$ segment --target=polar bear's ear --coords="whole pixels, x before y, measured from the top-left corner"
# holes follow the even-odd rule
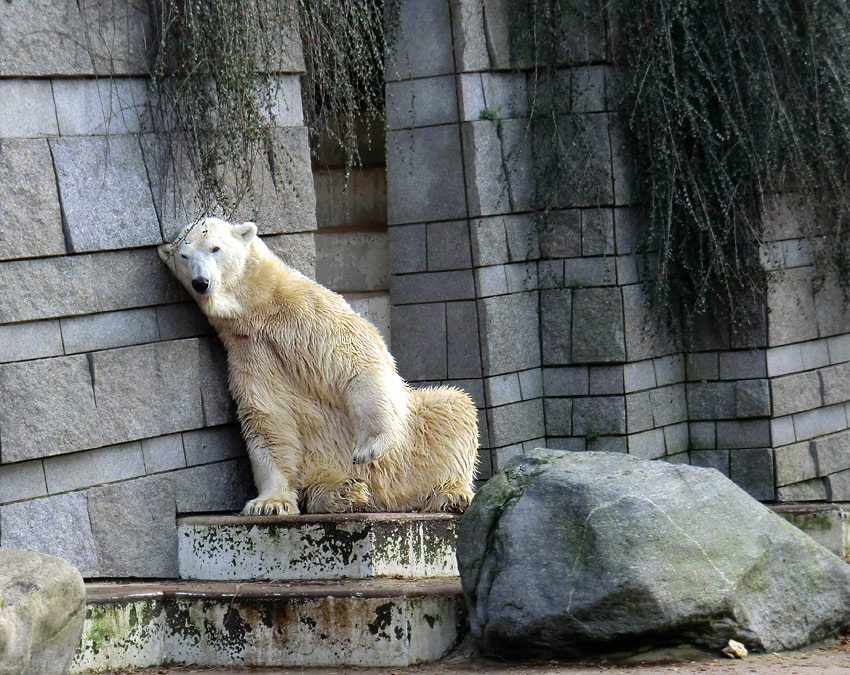
[[[248,243],[257,233],[257,227],[255,223],[249,221],[241,224],[237,224],[233,226],[233,234],[244,243]]]
[[[167,243],[157,246],[157,252],[160,258],[164,263],[168,264],[173,255],[171,251],[171,245]]]

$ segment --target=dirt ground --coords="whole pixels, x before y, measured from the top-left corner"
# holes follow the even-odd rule
[[[595,673],[634,675],[668,675],[672,673],[688,673],[770,675],[775,673],[791,675],[850,675],[850,636],[832,642],[803,651],[750,655],[742,660],[732,660],[725,656],[685,650],[667,650],[644,654],[617,661],[603,658],[576,662],[506,663],[485,659],[463,651],[440,662],[405,668],[212,668],[170,666],[134,671],[134,675],[393,675],[426,675],[451,674],[514,675],[527,673],[531,675],[589,675]],[[114,675],[123,675],[128,671],[115,671]]]

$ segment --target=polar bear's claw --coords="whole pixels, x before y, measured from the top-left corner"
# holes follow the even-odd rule
[[[289,500],[262,498],[257,498],[248,502],[242,510],[242,515],[298,515],[300,511],[296,503]]]

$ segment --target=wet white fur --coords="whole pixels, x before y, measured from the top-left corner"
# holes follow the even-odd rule
[[[466,394],[451,387],[412,389],[396,373],[394,361],[375,327],[352,310],[343,298],[282,263],[258,237],[253,222],[233,225],[215,217],[187,227],[174,243],[161,245],[157,252],[211,321],[227,351],[230,388],[236,402],[259,496],[246,505],[244,513],[299,513],[299,500],[307,512],[462,510],[472,496],[478,437],[476,409]],[[190,280],[197,275],[210,279],[210,290],[202,296],[193,291]]]

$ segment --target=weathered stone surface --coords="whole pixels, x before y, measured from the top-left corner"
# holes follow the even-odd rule
[[[69,564],[57,558],[37,553],[4,548],[0,553],[0,610],[2,653],[0,657],[0,673],[11,675],[54,675],[66,672],[77,651],[83,631],[86,591],[80,573]]]
[[[150,114],[145,112],[148,101],[148,80],[140,78],[99,78],[95,79],[58,79],[53,81],[53,95],[55,100],[59,131],[64,136],[81,135],[136,134],[145,129],[145,124],[149,125]]]
[[[515,403],[493,408],[488,408],[487,414],[491,445],[498,446],[504,446],[539,437],[544,432],[543,405],[542,399],[532,399],[532,400]]]
[[[9,502],[42,496],[47,493],[44,471],[41,460],[0,465],[0,503]]]
[[[85,356],[70,356],[0,365],[0,449],[3,463],[36,458],[104,445],[94,396],[88,361]]]
[[[568,289],[541,290],[540,295],[541,317],[540,315],[542,355],[544,365],[555,365],[568,364],[572,362],[572,291]]]
[[[88,491],[88,509],[98,557],[98,576],[115,577],[146,577],[173,578],[177,576],[177,550],[176,509],[173,483],[163,476],[143,478],[94,488]]]
[[[773,450],[769,448],[739,448],[731,450],[729,454],[730,478],[754,498],[763,501],[773,501],[775,497],[774,478],[774,467]]]
[[[54,138],[50,140],[70,249],[74,252],[124,248],[161,243],[161,234],[138,138],[132,135],[115,136]]]
[[[623,306],[619,288],[581,288],[573,291],[573,314],[572,357],[574,362],[597,362],[624,361],[626,356],[623,317]]]
[[[552,212],[545,214],[539,231],[540,249],[542,256],[548,258],[573,257],[581,255],[582,240],[581,221],[581,209],[566,209]]]
[[[160,337],[156,310],[152,307],[139,309],[93,314],[61,319],[62,335],[65,351],[69,354],[99,350],[157,341]]]
[[[396,273],[422,272],[427,270],[426,225],[410,225],[408,226],[397,226],[389,228],[389,247],[391,272]]]
[[[589,369],[585,367],[572,367],[568,368],[543,368],[543,380],[544,392],[546,396],[566,396],[587,395],[589,390]]]
[[[0,547],[5,548],[18,548],[60,557],[75,566],[83,576],[97,575],[97,554],[91,529],[85,492],[74,492],[65,494],[7,504],[0,507]]]
[[[458,539],[458,561],[473,632],[484,651],[516,656],[549,657],[688,642],[718,650],[732,637],[754,650],[794,649],[834,634],[850,624],[850,570],[838,558],[774,514],[715,471],[661,462],[645,462],[625,455],[537,450],[515,460],[481,489],[461,520]]]
[[[458,110],[456,97],[455,78],[449,75],[444,76],[387,83],[386,90],[387,125],[389,129],[409,128],[453,123],[457,121]]]
[[[0,8],[0,76],[88,75],[97,74],[108,76],[131,74],[148,75],[149,67],[146,51],[153,39],[147,7],[144,3],[113,3],[105,0],[83,3],[77,3],[70,0],[38,0],[25,3],[8,3]]]
[[[63,354],[63,342],[59,322],[55,320],[45,321],[0,325],[0,363],[53,356]]]
[[[270,249],[288,265],[301,272],[312,279],[316,277],[317,255],[315,236],[311,231],[302,233],[294,233],[269,236],[264,236],[263,239]]]
[[[482,338],[481,343],[484,372],[489,375],[538,367],[541,365],[538,332],[538,305],[536,293],[517,293],[508,295],[482,299],[478,301],[479,317]]]
[[[0,139],[0,259],[46,256],[65,253],[65,242],[51,155],[47,140],[38,139]]]
[[[386,80],[391,81],[454,73],[452,34],[449,3],[442,0],[408,0],[400,4],[398,35],[394,41],[386,67]]]
[[[44,462],[44,470],[48,491],[52,494],[65,492],[102,483],[117,481],[145,475],[145,467],[141,447],[138,442],[105,447],[76,453],[46,458]]]
[[[186,466],[182,436],[181,434],[172,434],[164,436],[141,440],[145,472],[149,474],[172,470]]]
[[[178,513],[196,513],[241,510],[247,501],[257,495],[248,459],[236,459],[226,461],[186,468],[164,474],[173,487]]]
[[[186,461],[188,466],[210,463],[246,455],[246,449],[238,425],[229,425],[220,427],[208,428],[183,433],[183,444]]]
[[[481,361],[477,309],[474,301],[454,302],[446,304],[447,352],[447,366],[449,378],[470,378],[481,377]]]
[[[466,220],[437,223],[430,223],[427,227],[427,248],[428,270],[436,270],[466,269],[471,267],[470,237]]]
[[[160,336],[161,340],[170,340],[207,335],[214,332],[195,301],[181,303],[160,305],[155,308]]]
[[[572,426],[574,434],[588,436],[626,433],[626,411],[625,400],[623,396],[604,396],[602,397],[588,397],[576,398],[573,403],[573,417]]]
[[[771,405],[770,391],[767,379],[755,379],[751,380],[741,380],[736,383],[735,391],[736,401],[736,413],[738,417],[764,417],[770,415]]]
[[[58,134],[56,113],[50,81],[31,79],[0,79],[0,138],[31,138]]]
[[[458,70],[465,72],[488,70],[490,66],[486,35],[484,29],[484,3],[475,1],[463,1],[451,3],[454,33],[455,59]]]
[[[317,282],[333,290],[358,291],[375,291],[389,288],[389,261],[388,238],[387,233],[365,232],[335,233],[331,231],[315,233],[315,278]]]
[[[769,278],[767,303],[770,314],[768,333],[769,345],[775,346],[819,337],[813,287],[814,271],[811,266],[786,270]]]
[[[476,297],[474,279],[472,270],[455,270],[449,271],[402,275],[392,275],[390,288],[393,305],[472,299]]]
[[[447,378],[446,325],[446,314],[445,305],[440,303],[394,306],[391,310],[393,336],[395,345],[394,352],[399,372],[405,379],[413,381],[438,380]]]
[[[203,422],[199,368],[198,340],[189,339],[96,352],[90,356],[97,410],[104,443],[116,443],[201,427]],[[126,413],[132,409],[132,416]]]
[[[445,125],[405,131],[394,131],[387,134],[387,218],[390,225],[459,219],[466,217],[466,208],[460,136],[457,125]]]
[[[199,340],[199,362],[201,395],[203,403],[204,424],[213,426],[236,421],[236,407],[230,393],[227,378],[227,372],[226,353],[222,344],[215,336]]]
[[[316,167],[313,172],[314,189],[316,196],[316,218],[318,228],[359,225],[372,225],[386,222],[386,170],[382,167],[366,167],[354,168],[347,174],[345,168],[322,168]]]

